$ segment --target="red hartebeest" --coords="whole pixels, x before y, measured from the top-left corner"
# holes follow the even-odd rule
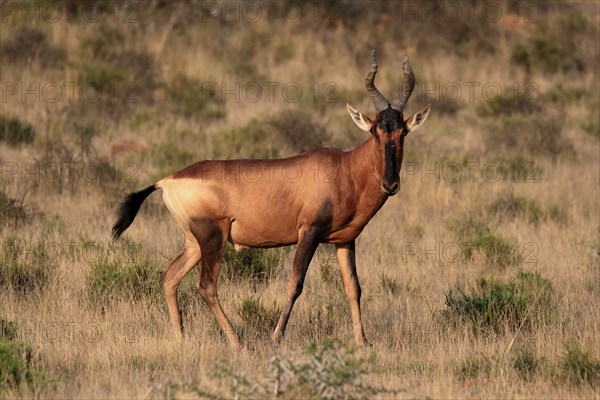
[[[402,114],[415,84],[415,78],[407,58],[402,63],[405,82],[399,95],[390,104],[374,85],[377,66],[374,53],[364,82],[377,112],[374,121],[347,105],[348,111],[358,127],[370,133],[370,138],[353,150],[345,152],[334,149],[319,149],[290,158],[274,160],[234,160],[202,161],[189,166],[136,193],[130,194],[121,205],[118,219],[113,228],[113,237],[118,238],[130,225],[145,198],[157,189],[163,189],[163,201],[185,234],[181,251],[161,275],[172,328],[181,336],[182,327],[177,296],[177,289],[183,277],[201,260],[197,290],[214,314],[233,347],[238,347],[240,342],[218,300],[216,283],[226,242],[231,242],[237,249],[245,247],[264,248],[297,244],[286,301],[272,338],[276,342],[283,337],[294,303],[302,291],[307,269],[319,243],[332,243],[336,246],[343,282],[351,309],[355,340],[359,346],[366,343],[361,321],[360,302],[361,291],[356,271],[355,256],[355,240],[367,224],[389,197],[397,193],[400,187],[399,178],[405,136],[424,122],[430,110],[428,105],[406,120]]]

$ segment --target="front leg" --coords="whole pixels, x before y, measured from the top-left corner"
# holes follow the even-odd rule
[[[345,291],[350,305],[353,323],[355,340],[358,346],[363,346],[367,344],[362,325],[360,305],[361,290],[356,271],[355,254],[355,241],[345,244],[336,246],[336,252],[342,275]]]
[[[306,273],[312,258],[318,245],[318,231],[314,226],[300,231],[297,250],[294,258],[291,276],[288,286],[288,291],[287,302],[280,316],[278,323],[272,336],[272,340],[275,342],[279,341],[283,338],[288,321],[293,307],[296,300],[302,292]]]

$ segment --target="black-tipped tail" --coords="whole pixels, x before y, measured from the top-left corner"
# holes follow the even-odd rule
[[[157,189],[155,185],[152,185],[138,192],[129,194],[120,206],[118,214],[118,218],[112,229],[112,234],[114,239],[118,239],[125,230],[131,225],[134,220],[136,215],[138,212],[141,205],[150,194]]]

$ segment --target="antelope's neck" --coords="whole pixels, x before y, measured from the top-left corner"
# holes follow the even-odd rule
[[[355,189],[359,207],[367,211],[370,217],[376,213],[385,202],[389,196],[382,191],[382,173],[377,170],[380,155],[374,138],[372,137],[351,151],[347,153],[347,157],[348,167]]]

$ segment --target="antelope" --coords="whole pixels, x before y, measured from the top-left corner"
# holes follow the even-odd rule
[[[399,173],[402,161],[405,135],[422,125],[431,109],[429,104],[405,120],[402,113],[415,85],[415,77],[406,56],[401,63],[405,80],[400,93],[389,103],[374,85],[377,66],[374,49],[365,78],[366,89],[375,107],[375,118],[371,119],[347,104],[350,115],[359,128],[370,133],[369,138],[351,151],[323,148],[285,159],[261,160],[242,159],[234,160],[204,160],[191,165],[126,198],[120,206],[118,218],[112,229],[114,239],[118,238],[132,223],[143,201],[155,190],[162,189],[164,203],[183,232],[184,240],[180,252],[161,274],[171,325],[177,337],[182,338],[182,324],[176,290],[184,276],[200,261],[197,290],[216,318],[233,348],[241,347],[240,341],[217,298],[217,282],[225,246],[229,240],[237,251],[241,248],[267,248],[297,244],[284,306],[271,340],[277,343],[283,338],[293,306],[301,293],[309,264],[320,242],[334,244],[344,286],[351,311],[355,342],[360,346],[366,345],[360,310],[361,289],[357,275],[355,257],[355,240],[389,197],[395,195],[400,189]]]

